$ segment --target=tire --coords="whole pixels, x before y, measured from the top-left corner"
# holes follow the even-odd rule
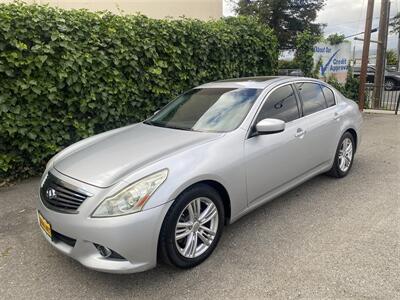
[[[331,169],[327,174],[334,177],[339,178],[345,177],[349,172],[352,166],[354,160],[354,156],[356,147],[353,135],[349,132],[345,132],[341,138],[338,144],[333,165]],[[344,146],[346,147],[345,141],[351,143],[351,155],[349,152],[345,153],[345,156],[342,155]],[[347,160],[350,159],[350,162]]]
[[[386,91],[390,91],[394,90],[395,86],[396,86],[396,82],[392,79],[386,79],[385,82],[385,89]]]
[[[209,257],[217,246],[222,233],[225,219],[223,203],[220,194],[213,188],[205,184],[198,184],[186,190],[180,195],[179,195],[170,208],[164,220],[160,234],[158,252],[160,257],[164,262],[175,266],[179,268],[187,269],[197,266]],[[208,209],[208,213],[205,218],[191,218],[191,215],[201,217],[204,212]],[[214,214],[214,217],[202,225],[200,221],[205,221]],[[178,220],[180,225],[185,224],[193,224],[189,226],[178,227]],[[200,203],[200,213],[197,213],[198,209],[198,203]],[[194,243],[188,241],[196,241],[196,248],[193,247]],[[176,241],[176,237],[185,236],[181,238]],[[205,226],[209,231],[202,230]],[[215,234],[210,234],[210,232],[215,232]]]

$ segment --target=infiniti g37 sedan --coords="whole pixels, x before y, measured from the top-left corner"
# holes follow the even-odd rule
[[[195,267],[209,257],[217,245],[224,227],[268,201],[319,174],[326,173],[338,178],[346,176],[351,169],[355,153],[360,141],[361,115],[355,103],[324,82],[306,78],[280,77],[255,77],[227,80],[204,84],[183,94],[143,122],[106,132],[83,140],[63,150],[49,161],[41,181],[38,205],[38,221],[44,236],[52,246],[90,268],[104,272],[125,273],[143,271],[154,267],[160,260],[181,268]]]

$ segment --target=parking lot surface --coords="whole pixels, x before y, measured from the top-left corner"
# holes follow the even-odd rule
[[[105,274],[89,270],[53,249],[44,239],[37,225],[35,205],[39,180],[35,178],[0,190],[0,299],[113,298],[210,298],[363,298],[400,299],[400,118],[393,115],[365,115],[363,142],[358,150],[352,171],[346,178],[339,180],[321,175],[265,205],[226,228],[219,245],[211,258],[201,265],[191,270],[180,270],[163,265],[147,272],[128,275]]]

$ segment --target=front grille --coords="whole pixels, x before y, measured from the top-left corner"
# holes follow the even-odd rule
[[[85,201],[87,197],[92,196],[89,193],[62,181],[50,173],[49,173],[43,184],[40,190],[40,194],[43,204],[48,208],[57,211],[65,213],[76,213],[80,205]]]

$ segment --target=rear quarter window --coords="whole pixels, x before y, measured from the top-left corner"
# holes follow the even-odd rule
[[[327,104],[328,107],[334,106],[336,104],[335,99],[335,97],[333,91],[329,88],[325,86],[321,86],[322,88],[323,93],[325,97]]]

